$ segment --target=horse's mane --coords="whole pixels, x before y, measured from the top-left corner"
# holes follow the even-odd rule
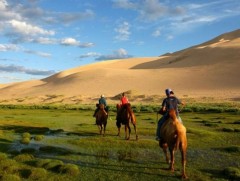
[[[169,115],[172,120],[174,121],[178,121],[177,118],[176,113],[174,109],[170,109],[169,111]]]

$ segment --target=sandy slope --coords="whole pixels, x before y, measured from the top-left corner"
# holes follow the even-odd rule
[[[159,57],[153,57],[133,58],[121,60],[104,61],[67,70],[41,80],[35,80],[5,85],[0,84],[0,92],[2,96],[0,100],[8,100],[8,102],[19,102],[24,103],[54,101],[66,102],[70,100],[81,102],[93,100],[101,94],[105,94],[108,97],[112,97],[124,91],[130,90],[134,90],[136,94],[148,96],[155,95],[164,96],[164,89],[168,87],[172,88],[179,97],[200,98],[205,97],[226,98],[224,99],[239,98],[240,94],[240,73],[239,69],[240,65],[240,30],[238,30],[218,37],[205,43],[174,53]]]

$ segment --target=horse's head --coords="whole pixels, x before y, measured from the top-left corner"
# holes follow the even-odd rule
[[[116,105],[117,110],[119,110],[121,107],[121,105],[119,104]]]

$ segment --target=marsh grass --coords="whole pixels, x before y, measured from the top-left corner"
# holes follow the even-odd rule
[[[115,121],[115,116],[114,107],[111,112],[110,110],[106,134],[105,138],[100,135],[94,119],[92,116],[93,112],[89,108],[83,109],[78,108],[64,109],[13,109],[5,108],[0,110],[0,179],[11,177],[11,179],[30,180],[108,180],[179,180],[181,173],[181,157],[179,152],[176,152],[175,168],[176,170],[173,174],[169,171],[162,151],[155,140],[155,136],[157,121],[161,117],[154,112],[156,107],[152,106],[141,105],[136,107],[137,125],[139,140],[135,139],[133,127],[131,137],[129,141],[124,140],[124,127],[121,128],[121,137],[116,136],[117,132]],[[187,159],[187,173],[190,180],[228,180],[236,177],[240,162],[239,153],[239,133],[235,131],[227,132],[222,131],[226,128],[235,130],[240,129],[240,125],[233,123],[239,120],[239,114],[235,112],[203,112],[182,112],[181,116],[187,129],[188,144]],[[9,150],[15,144],[19,144],[19,138],[22,138],[25,133],[29,133],[31,139],[29,144],[18,145],[18,149],[10,153]],[[43,136],[43,139],[34,139],[39,136]],[[230,168],[236,171],[224,171]]]

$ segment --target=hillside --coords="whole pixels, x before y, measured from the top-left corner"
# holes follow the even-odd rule
[[[199,99],[208,97],[212,97],[216,99],[231,99],[238,100],[240,97],[240,73],[239,69],[240,65],[240,30],[236,30],[219,36],[207,42],[174,53],[168,54],[158,57],[148,57],[123,59],[99,62],[92,64],[75,68],[60,72],[54,75],[41,80],[34,80],[3,85],[0,85],[0,91],[2,103],[42,103],[53,102],[66,103],[70,102],[77,103],[94,102],[103,93],[110,99],[122,92],[127,91],[135,95],[136,101],[152,101],[153,97],[164,97],[164,89],[169,87],[173,89],[178,97],[196,98]]]

